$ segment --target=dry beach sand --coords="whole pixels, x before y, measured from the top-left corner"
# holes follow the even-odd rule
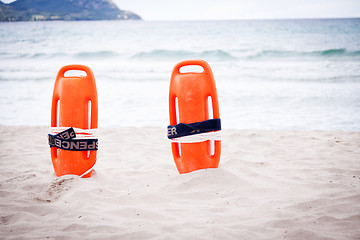
[[[188,174],[178,174],[172,158],[170,145],[166,137],[166,129],[153,127],[149,128],[136,128],[100,129],[98,160],[92,178],[82,179],[75,176],[55,177],[46,137],[48,127],[26,127],[0,126],[0,239],[337,239],[360,239],[360,132],[355,132],[223,130],[222,155],[219,168],[196,171]]]

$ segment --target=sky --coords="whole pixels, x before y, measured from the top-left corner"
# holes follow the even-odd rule
[[[360,0],[111,0],[117,4],[120,9],[133,11],[141,16],[145,20],[153,21],[164,20],[222,20],[245,19],[283,19],[306,18],[337,18],[360,17]],[[15,0],[2,0],[3,2],[8,3]]]
[[[360,0],[113,0],[121,10],[130,10],[140,15],[145,20],[213,20],[248,19],[266,19],[321,18],[335,18],[360,17]]]

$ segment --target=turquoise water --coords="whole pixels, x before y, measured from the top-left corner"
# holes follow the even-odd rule
[[[250,129],[267,129],[286,130],[290,129],[313,130],[333,130],[360,131],[360,19],[329,19],[325,20],[281,20],[154,22],[141,21],[131,22],[113,21],[91,22],[30,22],[0,23],[0,124],[13,125],[50,125],[50,105],[54,81],[58,71],[62,66],[75,63],[89,66],[94,72],[98,88],[99,102],[99,127],[128,126],[158,126],[165,127],[168,123],[168,89],[172,69],[179,61],[189,59],[202,59],[208,62],[213,70],[218,90],[223,128]]]

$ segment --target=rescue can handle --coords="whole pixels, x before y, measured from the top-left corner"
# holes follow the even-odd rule
[[[211,72],[211,69],[209,65],[206,61],[202,60],[186,60],[177,64],[174,68],[174,72],[176,72],[178,74],[186,74],[189,72],[185,73],[181,73],[180,70],[180,69],[185,66],[189,66],[193,65],[196,66],[200,66],[205,70],[202,72],[190,72],[193,74],[195,73],[202,74],[206,72]]]
[[[67,65],[63,67],[59,70],[58,75],[59,77],[66,78],[65,73],[68,71],[81,71],[85,72],[87,76],[84,77],[90,76],[90,78],[93,74],[90,68],[86,66],[82,65],[78,65],[74,64],[76,65]]]

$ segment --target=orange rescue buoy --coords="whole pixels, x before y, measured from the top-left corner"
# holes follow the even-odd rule
[[[173,133],[174,125],[183,124],[188,126],[194,123],[202,122],[211,119],[220,121],[219,106],[217,92],[215,82],[212,71],[208,63],[202,60],[189,60],[178,63],[174,68],[172,74],[170,83],[169,100],[170,125],[168,128],[168,138]],[[177,168],[180,174],[190,172],[201,169],[210,168],[217,168],[220,160],[221,144],[220,140],[208,140],[200,142],[193,142],[189,143],[181,142],[171,142],[173,156]],[[181,68],[187,66],[193,66],[202,67],[203,72],[181,72]]]
[[[55,82],[52,101],[51,118],[51,127],[60,127],[86,129],[96,129],[98,126],[98,102],[96,85],[93,73],[89,67],[81,65],[68,65],[60,68]],[[70,174],[78,175],[82,177],[90,177],[92,173],[92,169],[95,164],[97,156],[97,151],[72,151],[60,149],[56,147],[51,146],[51,157],[56,176],[60,176]],[[81,71],[86,73],[86,76],[65,76],[65,72],[72,73],[68,71]],[[80,149],[84,149],[81,144],[80,142]],[[69,146],[69,142],[65,146],[65,147]]]

